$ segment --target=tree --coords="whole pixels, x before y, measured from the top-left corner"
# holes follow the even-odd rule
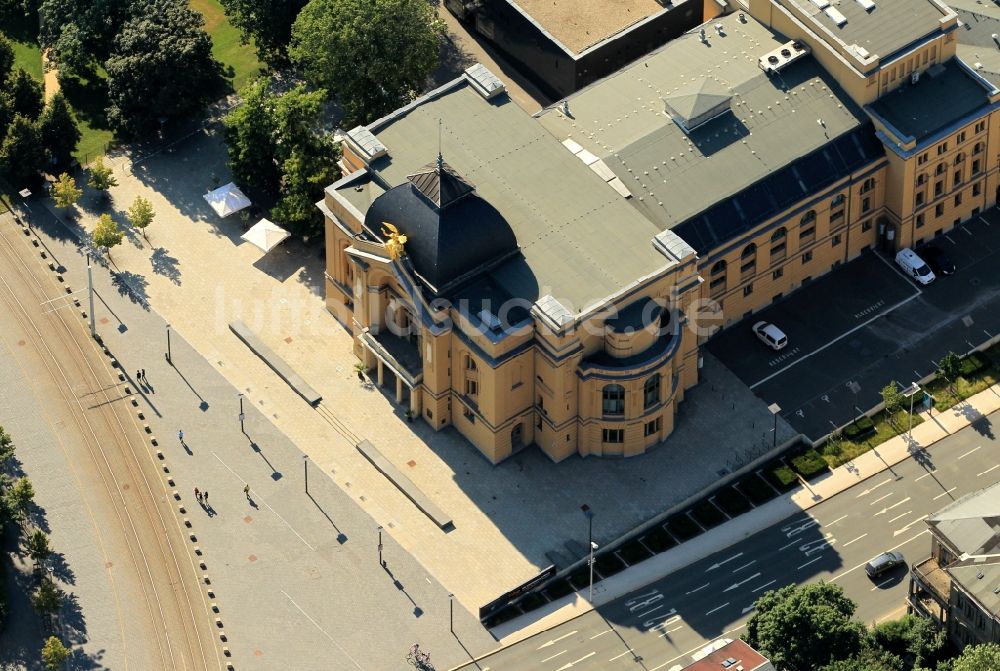
[[[79,200],[82,195],[82,190],[77,187],[74,178],[63,171],[59,176],[52,189],[52,193],[56,207],[63,209],[71,207]]]
[[[345,127],[377,118],[408,102],[425,87],[429,76],[438,63],[439,43],[444,28],[432,5],[424,0],[310,0],[299,14],[292,28],[292,39],[288,51],[291,59],[314,87],[327,89],[344,108],[349,122]]]
[[[951,671],[982,671],[1000,669],[1000,645],[990,643],[978,645],[972,645],[965,647],[961,655],[954,659],[951,665]]]
[[[822,671],[904,671],[905,667],[903,660],[887,651],[870,648],[864,648],[858,655],[849,659],[836,661],[824,667]]]
[[[42,141],[51,163],[60,168],[68,167],[72,161],[73,156],[81,136],[75,117],[64,96],[61,92],[57,92],[46,105],[39,118],[39,130]]]
[[[133,6],[133,13],[114,40],[113,52],[104,65],[108,74],[108,121],[120,134],[133,137],[157,129],[161,119],[174,119],[200,109],[217,93],[221,85],[221,65],[212,57],[212,41],[202,28],[204,20],[201,14],[191,9],[184,0],[138,0]]]
[[[57,612],[61,608],[62,604],[63,596],[61,591],[50,578],[43,578],[40,583],[32,599],[32,603],[37,612],[44,615]]]
[[[946,637],[944,630],[937,626],[929,619],[912,614],[908,614],[899,619],[882,622],[874,627],[870,636],[871,647],[886,651],[907,661],[909,667],[930,667],[938,658],[939,653],[945,645]]]
[[[952,351],[943,356],[938,365],[938,374],[942,376],[948,381],[950,390],[953,395],[955,394],[955,384],[961,374],[961,357]]]
[[[37,175],[44,166],[45,157],[37,124],[24,116],[19,114],[14,116],[13,120],[8,129],[7,135],[0,146],[0,170],[16,182],[27,180]]]
[[[292,26],[301,9],[305,6],[307,0],[221,0],[222,5],[231,23],[240,30],[242,43],[246,44],[252,39],[255,44],[258,58],[271,66],[281,66],[287,63],[287,48],[291,35]]]
[[[104,165],[103,157],[99,156],[92,165],[90,171],[90,176],[88,180],[88,185],[93,188],[105,192],[110,188],[118,185],[117,181],[113,174],[113,169]]]
[[[146,199],[141,196],[137,196],[132,205],[127,212],[126,216],[132,226],[141,230],[145,239],[146,233],[145,229],[151,224],[155,216],[152,204]]]
[[[16,448],[11,437],[1,425],[0,428],[0,470],[4,469],[15,459]]]
[[[4,36],[0,34],[0,82],[6,81],[12,71],[15,60],[15,56],[11,42]]]
[[[68,69],[77,73],[85,73],[95,62],[103,62],[109,56],[114,39],[121,29],[135,0],[41,0],[37,12],[40,27],[39,40],[43,49],[48,49],[50,58],[59,64],[60,71]]]
[[[28,538],[26,542],[26,550],[30,558],[35,562],[36,566],[40,565],[51,555],[52,551],[48,537],[42,530],[36,529]]]
[[[896,413],[901,408],[903,401],[903,395],[899,389],[898,383],[893,379],[889,384],[884,387],[880,392],[884,404],[886,415],[890,417]]]
[[[41,83],[29,74],[22,68],[18,67],[8,78],[5,87],[10,100],[14,115],[19,114],[33,121],[37,119],[42,110],[44,102]]]
[[[770,658],[776,667],[789,671],[812,671],[838,660],[848,659],[860,653],[864,632],[864,625],[852,619],[856,606],[843,592],[842,588],[834,584],[821,582],[801,586],[789,585],[779,590],[766,593],[755,602],[756,611],[747,623],[747,629],[744,640]]]
[[[110,259],[110,252],[111,248],[121,243],[123,238],[123,234],[119,229],[117,223],[112,219],[110,215],[105,213],[101,215],[92,235],[93,244],[97,247],[104,247]]]
[[[70,652],[68,648],[55,636],[50,636],[46,641],[41,651],[42,660],[46,668],[50,671],[57,671],[68,659]]]
[[[271,195],[276,195],[280,186],[281,173],[275,159],[277,151],[278,130],[273,111],[277,95],[269,91],[270,80],[266,78],[256,78],[238,92],[243,102],[225,117],[224,124],[228,156],[228,166],[238,183],[261,190]]]
[[[17,520],[22,522],[26,519],[34,497],[34,492],[33,485],[27,477],[22,477],[17,479],[4,495],[4,502],[11,515]]]

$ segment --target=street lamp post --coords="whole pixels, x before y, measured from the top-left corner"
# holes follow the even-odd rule
[[[384,568],[386,564],[383,560],[382,555],[383,546],[382,539],[382,534],[383,528],[380,524],[377,528],[378,534],[378,556],[379,564]]]
[[[87,266],[88,287],[89,309],[89,322],[91,337],[96,339],[96,329],[94,311],[94,294],[92,274],[92,268],[90,260],[90,254],[86,254]]]
[[[912,422],[914,399],[917,393],[921,388],[916,382],[912,382],[908,391],[910,398],[909,420],[908,433],[908,440],[912,441]]]
[[[593,598],[593,553],[597,546],[593,541],[592,531],[593,521],[595,514],[588,504],[582,504],[581,509],[588,520],[588,544],[589,552],[590,582],[589,595],[591,603]]]
[[[166,324],[166,333],[167,351],[165,357],[168,363],[172,364],[171,345],[171,341],[170,337],[171,329],[170,324]]]
[[[454,594],[449,592],[448,596],[449,600],[449,610],[450,632],[454,635],[454,626],[453,622],[454,610],[454,604],[453,600]]]
[[[309,493],[308,488],[308,455],[303,455],[304,478],[305,488],[305,493],[307,494]]]
[[[768,406],[769,411],[772,413],[774,422],[773,425],[773,442],[772,449],[776,448],[777,438],[777,424],[778,416],[781,410],[780,406],[776,403],[773,403]]]
[[[243,402],[245,396],[241,393],[238,394],[240,404],[239,419],[241,428],[241,432],[245,434],[244,423],[245,416]]]

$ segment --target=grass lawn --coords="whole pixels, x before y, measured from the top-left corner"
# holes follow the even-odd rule
[[[222,63],[227,80],[231,83],[233,90],[238,90],[259,72],[261,64],[258,60],[252,43],[245,45],[241,43],[239,30],[230,24],[218,0],[190,0],[190,6],[205,17],[205,29],[213,40],[213,55]]]
[[[823,457],[832,469],[854,459],[884,442],[898,435],[904,434],[909,430],[910,422],[908,410],[899,410],[893,418],[895,426],[889,422],[884,412],[877,413],[873,418],[875,425],[875,432],[858,441],[845,439],[824,445],[821,449]],[[912,420],[912,426],[916,427],[925,420],[915,411]]]
[[[42,76],[42,65],[40,48],[37,41],[37,25],[25,17],[18,11],[9,16],[0,16],[0,31],[6,37],[12,41],[15,57],[15,67],[21,67],[41,82]]]

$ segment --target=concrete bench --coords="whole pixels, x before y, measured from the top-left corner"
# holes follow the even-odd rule
[[[454,529],[453,521],[440,510],[408,477],[401,472],[392,464],[367,440],[363,440],[355,446],[363,456],[370,461],[375,468],[389,479],[392,483],[441,529],[446,532]]]
[[[279,356],[268,347],[240,320],[229,323],[230,330],[242,341],[299,395],[308,403],[315,408],[322,400],[322,396],[313,389]]]

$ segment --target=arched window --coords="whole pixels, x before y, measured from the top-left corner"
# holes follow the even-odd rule
[[[725,260],[720,260],[713,265],[710,272],[711,276],[716,276],[725,273],[727,268],[727,264]]]
[[[816,218],[816,211],[811,209],[805,213],[801,219],[800,225],[805,225],[814,222]]]
[[[945,170],[946,170],[946,166],[944,162],[940,163],[936,166],[935,174],[940,175],[944,174]]]
[[[974,146],[972,154],[976,155],[980,154],[983,150],[984,146],[982,142],[977,142]]]
[[[477,370],[477,365],[475,360],[471,355],[466,355],[465,360],[466,358],[466,370],[473,371]]]
[[[845,201],[845,197],[844,194],[839,194],[833,198],[831,202],[831,208],[835,208],[843,205]]]
[[[867,178],[863,183],[861,188],[860,193],[864,194],[874,189],[875,187],[875,178]]]
[[[959,153],[955,156],[954,165],[958,165],[964,162],[965,158],[964,153]]]
[[[659,403],[660,399],[661,378],[659,374],[656,374],[646,380],[644,384],[644,409],[648,409]]]
[[[745,260],[752,257],[755,257],[757,251],[757,247],[755,243],[749,243],[743,250],[741,254],[741,259]]]
[[[774,232],[771,237],[771,242],[774,243],[781,241],[782,239],[786,237],[787,232],[785,228],[781,227]]]
[[[608,384],[603,387],[602,396],[602,411],[604,416],[620,416],[624,415],[625,405],[625,390],[623,386],[616,384]]]

